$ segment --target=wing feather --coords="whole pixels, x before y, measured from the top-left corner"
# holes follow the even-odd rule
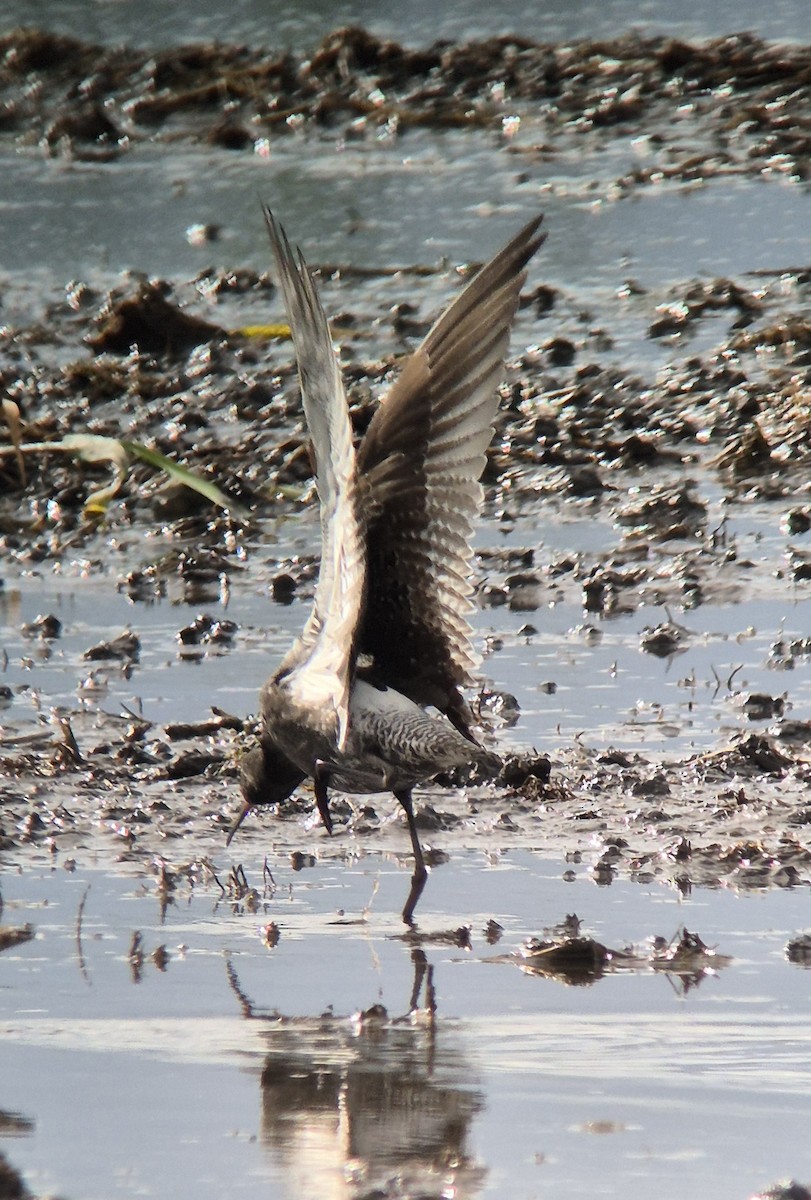
[[[364,496],[367,545],[367,597],[357,648],[372,659],[376,675],[420,704],[435,704],[469,734],[469,721],[460,691],[476,661],[467,614],[472,610],[471,538],[482,500],[481,478],[498,402],[497,390],[527,264],[542,242],[539,217],[524,227],[470,282],[413,353],[371,421],[359,453],[358,464]]]
[[[364,530],[359,516],[357,466],[345,392],[328,325],[318,294],[302,255],[294,256],[283,229],[266,208],[265,217],[297,358],[303,404],[314,453],[321,522],[321,562],[313,609],[301,636],[283,663],[278,675],[284,675],[303,703],[332,707],[336,715],[336,745],[342,750],[346,737],[350,686],[358,625],[363,606],[366,564]]]

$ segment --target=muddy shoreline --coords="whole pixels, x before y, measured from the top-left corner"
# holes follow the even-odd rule
[[[3,133],[24,145],[38,143],[49,153],[89,157],[121,154],[146,141],[201,140],[233,151],[253,151],[258,138],[288,135],[308,126],[338,130],[346,137],[400,136],[416,126],[434,129],[491,129],[511,140],[524,116],[541,134],[535,145],[517,147],[517,153],[556,154],[561,139],[593,132],[608,140],[619,130],[654,137],[664,157],[661,165],[623,179],[624,187],[670,179],[706,179],[710,174],[770,169],[806,179],[811,141],[805,118],[811,53],[808,47],[769,44],[748,33],[737,33],[702,44],[630,33],[615,39],[543,45],[517,36],[410,49],[357,28],[338,29],[308,55],[212,43],[161,49],[98,46],[30,27],[0,37],[0,109]],[[705,144],[687,153],[681,142],[698,134]],[[677,132],[668,128],[678,113]]]
[[[623,295],[580,307],[581,298],[536,281],[525,294],[486,478],[489,516],[504,530],[519,518],[579,505],[611,522],[616,537],[600,554],[541,558],[532,546],[481,552],[479,602],[487,609],[526,612],[528,628],[553,593],[581,599],[584,618],[598,625],[655,601],[672,614],[645,634],[644,653],[674,657],[682,635],[676,614],[748,594],[753,566],[714,523],[706,492],[734,505],[766,504],[796,544],[770,571],[795,599],[811,585],[811,557],[801,537],[811,526],[809,407],[811,267],[805,246],[799,261],[772,275],[693,280],[656,293],[629,282]],[[170,149],[178,139],[250,153],[263,138],[306,136],[308,128],[340,138],[407,138],[410,125],[495,130],[514,161],[572,155],[583,144],[644,135],[656,149],[651,167],[614,179],[616,196],[631,187],[703,181],[731,172],[804,186],[811,144],[806,118],[811,51],[736,35],[703,45],[629,35],[613,41],[539,46],[514,38],[412,51],[357,30],[335,31],[309,58],[212,44],[156,52],[98,47],[28,29],[0,38],[2,140],[20,151],[115,162],[145,143]],[[212,268],[189,280],[124,280],[107,290],[78,278],[41,296],[42,313],[0,329],[0,376],[28,444],[87,434],[136,439],[215,482],[245,515],[225,514],[136,461],[100,522],[83,511],[89,490],[108,481],[110,465],[77,464],[56,453],[0,457],[0,542],[7,588],[32,572],[54,573],[79,560],[110,571],[109,550],[158,529],[169,547],[114,577],[132,601],[136,644],[139,608],[180,579],[187,603],[217,595],[254,570],[267,519],[299,514],[314,498],[289,345],[252,329],[258,311],[279,319],[279,302],[269,273]],[[809,883],[809,722],[789,716],[776,696],[741,696],[755,725],[727,749],[674,759],[561,748],[548,782],[518,768],[496,789],[431,794],[422,819],[444,850],[493,839],[594,856],[596,873],[654,876],[674,885],[790,886]],[[73,845],[95,837],[150,860],[180,838],[203,857],[220,842],[236,799],[237,758],[252,729],[242,716],[172,731],[128,715],[57,713],[55,729],[37,730],[19,710],[25,687],[4,692],[0,842],[7,853],[24,844]],[[427,328],[433,313],[419,289],[439,271],[450,292],[476,265],[387,264],[378,274],[330,262],[319,271],[328,309],[341,336],[355,430],[360,436],[399,357]],[[311,556],[263,550],[260,580],[275,600],[307,601],[316,568]],[[652,342],[672,349],[666,371],[623,366],[611,331],[629,310]],[[180,645],[239,644],[239,625],[190,616],[176,623]],[[297,848],[307,793],[279,820],[267,813],[250,834]],[[347,804],[341,816],[355,839],[374,848],[393,839],[376,814]],[[112,645],[114,630],[74,663],[78,681],[93,655],[137,675],[137,646]],[[776,661],[805,664],[810,646],[797,638],[773,649]],[[58,646],[58,632],[36,624],[24,633],[33,652]],[[402,281],[402,300],[380,307],[380,280]],[[484,712],[505,717],[496,683]]]

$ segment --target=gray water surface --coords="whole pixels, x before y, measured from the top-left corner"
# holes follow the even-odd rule
[[[718,37],[733,31],[748,30],[772,40],[804,41],[811,31],[811,14],[805,0],[775,0],[767,6],[755,0],[684,0],[676,6],[668,0],[604,0],[603,4],[592,0],[512,0],[496,5],[483,0],[449,0],[439,5],[422,0],[408,0],[400,6],[383,5],[373,0],[309,0],[293,5],[276,0],[235,0],[226,8],[209,0],[185,0],[171,5],[149,0],[135,7],[121,0],[6,0],[0,20],[0,31],[22,25],[39,25],[89,40],[110,43],[125,41],[142,45],[160,45],[201,40],[216,40],[309,49],[339,25],[361,25],[379,36],[392,38],[408,45],[429,44],[439,39],[485,38],[510,33],[539,41],[563,41],[576,38],[610,38],[629,28],[690,38]]]
[[[647,287],[659,287],[697,276],[724,276],[746,271],[779,271],[803,265],[810,248],[811,193],[791,181],[718,178],[698,187],[652,188],[623,199],[610,198],[610,180],[624,171],[632,155],[605,165],[604,187],[585,189],[578,185],[579,162],[531,165],[518,183],[515,163],[488,134],[428,135],[413,133],[398,145],[344,148],[332,140],[303,137],[275,144],[271,158],[206,149],[161,153],[142,147],[114,165],[46,161],[37,153],[9,156],[0,172],[0,217],[7,235],[1,265],[10,282],[44,271],[56,285],[81,277],[109,279],[128,269],[156,276],[190,278],[210,265],[267,269],[268,257],[260,211],[260,199],[273,206],[312,263],[347,263],[363,268],[485,260],[502,244],[509,231],[543,210],[550,235],[536,268],[549,283],[571,287],[588,280],[591,285],[616,291],[630,277]],[[196,224],[217,227],[219,240],[199,247],[190,243],[187,231]]]
[[[554,1194],[681,1198],[686,1192],[734,1200],[787,1170],[807,1175],[811,1162],[805,1131],[811,1114],[807,972],[784,961],[783,944],[794,929],[797,898],[791,891],[741,897],[719,891],[685,899],[629,883],[596,889],[585,865],[563,886],[560,865],[526,851],[454,856],[452,866],[434,871],[422,927],[452,924],[454,912],[473,918],[472,950],[427,945],[422,964],[431,968],[437,1015],[408,1014],[418,961],[386,913],[403,875],[375,854],[350,864],[328,856],[303,873],[277,868],[277,890],[252,911],[222,902],[212,882],[179,886],[164,911],[153,881],[98,866],[79,848],[72,864],[16,853],[5,861],[5,917],[37,924],[37,939],[3,955],[0,1015],[3,1031],[2,1107],[16,1113],[16,1133],[1,1142],[38,1191],[88,1197],[238,1195],[359,1197],[399,1172],[419,1194],[479,1196]],[[592,933],[611,946],[674,933],[680,924],[708,929],[733,962],[691,987],[653,972],[621,973],[582,988],[526,974],[509,957],[527,934],[563,918],[564,910],[576,910]],[[364,1028],[351,1014],[383,1003],[392,1021]],[[480,927],[494,915],[506,929],[498,947],[487,946]],[[271,919],[281,932],[274,950],[265,946],[262,932]],[[357,920],[378,885],[364,924],[342,924],[338,909]],[[143,963],[132,964],[133,931],[140,932]],[[244,867],[255,881],[262,865],[249,856]]]

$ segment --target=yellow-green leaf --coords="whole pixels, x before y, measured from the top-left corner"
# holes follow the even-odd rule
[[[127,474],[129,462],[128,455],[123,443],[116,439],[99,435],[74,434],[65,436],[60,443],[52,444],[52,448],[60,448],[75,455],[83,461],[90,463],[110,462],[115,470],[115,477],[110,484],[89,494],[85,500],[84,507],[85,512],[99,515],[105,512],[110,502],[118,492]]]
[[[154,450],[138,442],[122,441],[121,446],[131,455],[164,472],[185,486],[196,491],[215,504],[237,515],[244,515],[244,508],[227,496],[213,483],[200,477],[191,471]]]
[[[126,471],[128,460],[125,444],[118,439],[99,435],[81,434],[71,434],[63,437],[60,443],[51,443],[49,448],[61,448],[75,455],[82,460],[89,463],[109,462],[114,464],[118,470]]]
[[[260,340],[279,339],[288,339],[292,336],[289,324],[278,324],[261,324],[244,326],[234,331],[237,336]]]

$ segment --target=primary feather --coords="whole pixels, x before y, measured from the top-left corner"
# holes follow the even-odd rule
[[[470,682],[470,669],[476,664],[470,629],[472,533],[482,503],[481,479],[498,403],[498,386],[527,262],[542,242],[539,217],[524,227],[477,275],[431,329],[376,412],[359,452],[359,471],[366,496],[368,597],[358,641],[360,651],[372,656],[378,676],[421,704],[432,704],[470,729],[460,689]]]
[[[318,295],[302,256],[295,258],[283,230],[266,208],[265,216],[296,353],[303,404],[313,448],[321,519],[321,562],[313,609],[303,633],[280,667],[288,688],[302,704],[317,706],[334,713],[336,725],[335,749],[342,750],[346,740],[355,634],[362,611],[366,557],[363,531],[358,511],[357,465],[345,392],[327,321]]]

